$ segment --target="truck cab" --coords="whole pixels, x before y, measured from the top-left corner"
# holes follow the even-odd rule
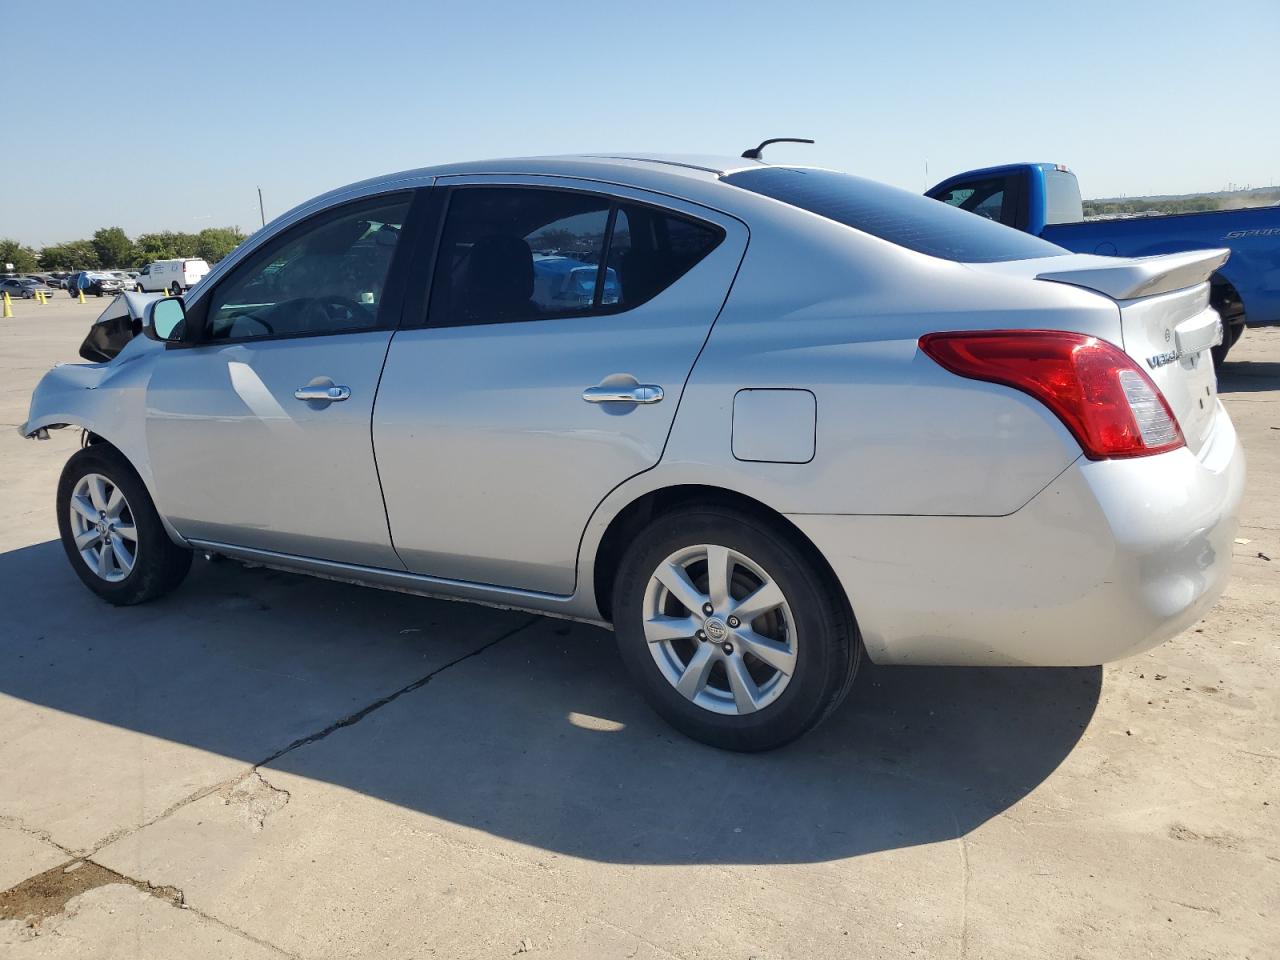
[[[944,181],[927,192],[928,196],[1034,235],[1040,235],[1046,227],[1054,224],[1079,222],[1084,219],[1081,193],[1076,176],[1063,164],[1037,163],[1019,163],[969,171]]]
[[[1016,163],[973,170],[948,178],[927,191],[925,195],[1046,240],[1073,252],[1107,256],[1140,257],[1196,250],[1230,248],[1232,256],[1210,279],[1210,302],[1223,322],[1223,341],[1212,350],[1215,362],[1220,365],[1249,322],[1270,323],[1280,320],[1280,207],[1270,206],[1185,213],[1085,219],[1079,181],[1065,165],[1052,163]]]

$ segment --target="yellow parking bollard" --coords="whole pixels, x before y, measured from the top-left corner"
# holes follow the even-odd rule
[[[41,291],[36,291],[36,299],[39,304],[44,305],[46,301],[44,293]]]
[[[78,292],[78,299],[81,304],[86,303],[84,292],[82,288]]]
[[[12,306],[10,296],[8,292],[3,292],[3,318],[12,318],[13,316]]]

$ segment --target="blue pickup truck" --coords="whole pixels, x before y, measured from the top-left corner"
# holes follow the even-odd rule
[[[1167,215],[1085,220],[1078,180],[1064,165],[1048,163],[1020,163],[974,170],[951,177],[925,192],[928,196],[1038,236],[1074,252],[1118,256],[1141,256],[1208,248],[1231,248],[1231,257],[1211,279],[1211,301],[1224,323],[1223,343],[1212,351],[1219,366],[1248,323],[1280,322],[1280,206]]]

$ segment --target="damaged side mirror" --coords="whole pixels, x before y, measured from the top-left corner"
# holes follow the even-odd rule
[[[164,342],[174,342],[183,340],[185,328],[185,306],[181,297],[166,297],[150,302],[145,309],[143,325],[143,333],[152,339]]]

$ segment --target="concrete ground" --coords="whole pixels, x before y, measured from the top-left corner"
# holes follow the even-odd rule
[[[1221,389],[1250,455],[1250,480],[1232,585],[1202,624],[1149,654],[1100,669],[865,668],[847,705],[822,728],[787,749],[756,757],[722,753],[685,740],[655,719],[627,685],[607,632],[526,615],[427,600],[201,560],[179,592],[150,605],[118,610],[98,602],[74,577],[57,542],[52,502],[57,474],[80,438],[67,430],[40,444],[16,435],[35,381],[53,361],[69,361],[102,301],[79,305],[62,296],[46,307],[23,303],[0,326],[0,893],[0,955],[9,958],[500,958],[525,953],[554,958],[1103,957],[1265,958],[1280,955],[1280,655],[1280,328],[1250,330],[1222,374]]]

